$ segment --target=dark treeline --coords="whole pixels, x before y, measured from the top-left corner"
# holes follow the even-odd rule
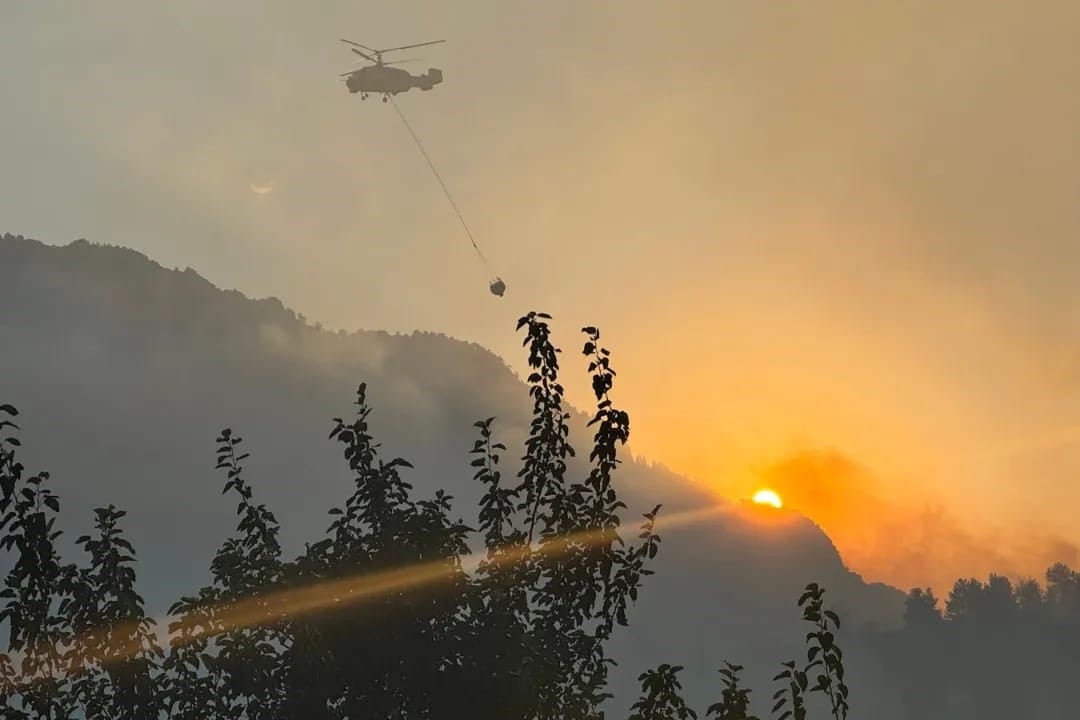
[[[1047,570],[1043,584],[1032,579],[1016,583],[1002,576],[991,575],[985,582],[974,579],[959,579],[943,602],[929,589],[912,589],[907,598],[903,629],[888,633],[869,632],[864,640],[902,696],[905,718],[928,720],[1013,720],[1021,717],[1036,720],[1073,720],[1080,717],[1080,701],[1074,687],[1080,675],[1080,574],[1060,562]]]
[[[493,419],[479,421],[473,453],[474,479],[484,487],[475,528],[451,517],[451,498],[442,491],[420,500],[402,474],[408,461],[381,458],[370,430],[365,385],[357,390],[355,418],[335,420],[329,437],[340,444],[354,480],[353,491],[341,506],[331,509],[327,532],[292,560],[283,559],[276,516],[255,498],[254,485],[245,477],[242,440],[228,428],[218,436],[217,467],[225,474],[224,492],[237,500],[237,529],[211,560],[212,582],[173,603],[165,629],[147,615],[136,585],[135,550],[121,530],[125,512],[112,505],[95,510],[95,532],[75,540],[85,554],[83,563],[66,563],[58,551],[60,500],[50,489],[48,472],[30,475],[19,461],[15,407],[0,405],[0,548],[15,557],[0,594],[8,651],[0,656],[0,714],[12,720],[79,718],[229,720],[384,718],[604,718],[608,669],[607,641],[628,617],[662,541],[653,529],[660,505],[645,513],[632,543],[625,542],[619,514],[624,507],[612,479],[629,432],[629,417],[608,398],[615,375],[596,328],[585,328],[584,352],[597,402],[587,478],[569,478],[566,461],[573,456],[559,375],[559,351],[551,344],[546,314],[530,313],[518,322],[527,332],[533,419],[520,470],[512,480],[499,470],[505,447],[494,438]],[[806,718],[807,698],[819,700],[837,720],[847,717],[847,687],[835,635],[840,619],[823,605],[824,589],[810,584],[797,603],[808,626],[806,660],[779,665],[773,707],[782,717]],[[679,666],[665,664],[641,674],[641,698],[631,707],[632,720],[698,717],[680,696]],[[751,720],[748,689],[740,686],[738,665],[726,665],[717,677],[717,701],[703,713],[727,720]],[[467,543],[478,535],[484,550],[473,556]],[[295,491],[300,502],[304,493],[302,478]]]

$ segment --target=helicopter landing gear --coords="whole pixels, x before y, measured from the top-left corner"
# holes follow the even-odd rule
[[[386,103],[389,99],[389,96],[384,94],[383,99],[382,97],[382,102]]]
[[[368,93],[364,92],[362,92],[361,95],[361,100],[366,100],[368,96]]]

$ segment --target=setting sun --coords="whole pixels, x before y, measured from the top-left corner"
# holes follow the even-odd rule
[[[764,488],[758,490],[752,497],[753,503],[764,505],[769,505],[776,508],[782,508],[782,501],[779,495],[771,489]]]

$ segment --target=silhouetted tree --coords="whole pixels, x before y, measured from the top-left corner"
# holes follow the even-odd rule
[[[932,630],[938,629],[943,619],[941,613],[938,600],[930,588],[922,589],[916,588],[911,590],[905,601],[905,607],[903,619],[908,626],[915,628],[924,628]]]
[[[749,711],[751,690],[740,687],[738,674],[744,667],[725,662],[725,667],[719,671],[723,678],[724,687],[720,701],[710,706],[707,711],[706,716],[715,716],[716,720],[760,720],[757,716],[752,715]]]
[[[155,622],[146,616],[142,599],[135,590],[134,549],[124,537],[118,523],[126,513],[111,506],[95,510],[97,537],[83,536],[75,540],[90,556],[90,566],[68,575],[64,584],[69,594],[62,605],[62,611],[70,624],[72,639],[67,672],[74,678],[72,697],[89,718],[116,718],[120,720],[147,720],[159,717],[161,701],[156,689],[162,652],[154,632]]]
[[[1080,674],[1080,607],[1077,603],[1080,575],[1060,563],[1047,570],[1044,587],[1032,579],[1015,582],[994,573],[984,582],[974,578],[957,579],[942,609],[931,591],[915,589],[907,597],[904,628],[879,635],[874,641],[879,656],[901,692],[909,717],[931,720],[976,717],[980,720],[1004,720],[1019,717],[1046,718],[1075,718],[1078,708],[1070,690],[1072,680]]]
[[[629,720],[693,720],[697,718],[697,713],[686,705],[680,694],[681,684],[677,676],[683,667],[663,664],[654,670],[649,670],[639,676],[642,689],[642,696],[633,706]]]
[[[55,547],[59,501],[48,488],[46,473],[26,478],[14,455],[19,441],[5,431],[0,442],[0,545],[17,559],[5,582],[0,620],[8,629],[8,652],[0,656],[0,706],[4,718],[77,718],[241,720],[379,718],[601,719],[611,659],[604,648],[618,626],[624,626],[662,540],[653,530],[660,505],[645,513],[633,545],[623,539],[619,512],[625,508],[612,481],[629,434],[629,416],[610,400],[615,374],[597,328],[583,327],[585,355],[596,401],[588,476],[569,478],[566,461],[573,456],[557,349],[552,343],[545,313],[528,313],[517,324],[526,334],[533,416],[519,473],[511,483],[499,468],[505,446],[494,440],[493,418],[477,422],[472,467],[483,490],[476,529],[451,516],[453,499],[441,491],[420,500],[402,473],[412,466],[403,458],[384,459],[370,430],[366,385],[358,386],[353,420],[335,419],[329,437],[339,443],[352,476],[352,489],[342,506],[331,510],[328,531],[293,560],[283,559],[279,524],[244,475],[240,438],[227,428],[217,436],[217,468],[225,472],[223,492],[237,498],[237,527],[210,562],[212,582],[172,604],[167,651],[162,651],[135,587],[135,553],[119,527],[125,513],[111,505],[95,511],[96,534],[76,540],[89,556],[88,566],[63,565]],[[847,705],[842,660],[833,635],[838,618],[822,606],[822,589],[812,584],[798,603],[813,626],[805,669],[789,664],[791,714],[801,720],[808,671],[819,672],[814,690],[826,694],[837,720],[846,716]],[[631,718],[697,718],[681,697],[677,666],[663,665],[640,676],[643,692]],[[738,685],[739,666],[725,667],[721,699],[706,712],[723,720],[757,720],[748,714],[750,691]],[[0,431],[14,428],[15,408],[0,405]],[[478,535],[484,550],[473,557],[467,543]],[[1061,606],[1073,598],[1063,588]]]
[[[0,532],[0,548],[16,551],[16,560],[0,594],[6,603],[0,613],[0,623],[7,624],[9,653],[2,661],[9,679],[4,690],[9,707],[7,716],[16,719],[29,718],[52,719],[69,717],[74,710],[66,653],[71,644],[71,624],[61,611],[61,605],[68,597],[65,591],[72,583],[73,568],[63,566],[54,544],[61,532],[54,527],[60,502],[48,487],[48,472],[24,478],[24,468],[14,455],[19,442],[15,436],[0,438]],[[0,430],[18,428],[9,418],[17,415],[15,408],[4,404],[0,409]],[[13,684],[20,679],[31,679],[29,686],[19,687]],[[22,659],[11,658],[10,653],[20,654]]]

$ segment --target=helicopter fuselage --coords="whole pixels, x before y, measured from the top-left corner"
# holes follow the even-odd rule
[[[385,65],[368,65],[346,75],[345,83],[350,93],[362,93],[362,97],[373,92],[386,95],[396,95],[414,88],[418,88],[425,91],[430,90],[443,79],[441,70],[431,67],[425,75],[413,75],[406,70]]]

